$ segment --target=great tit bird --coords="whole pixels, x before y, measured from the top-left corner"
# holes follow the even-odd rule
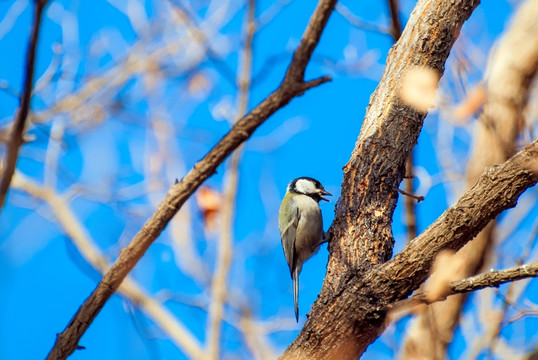
[[[298,303],[299,275],[302,269],[303,263],[318,251],[319,247],[324,241],[324,235],[321,210],[319,204],[320,200],[330,201],[323,196],[332,194],[328,193],[319,181],[309,177],[300,177],[291,181],[288,186],[285,196],[281,204],[279,212],[279,226],[282,245],[293,283],[293,293],[296,319],[298,322]]]

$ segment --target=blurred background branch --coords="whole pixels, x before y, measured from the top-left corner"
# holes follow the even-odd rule
[[[42,19],[42,13],[48,1],[44,0],[34,0],[34,6],[33,23],[28,48],[24,74],[25,74],[24,85],[24,91],[21,96],[19,108],[10,130],[9,137],[7,144],[5,157],[0,164],[0,171],[1,175],[0,184],[0,211],[3,208],[12,177],[15,171],[20,147],[24,144],[24,134],[26,127],[26,123],[31,103],[36,56],[37,46]]]
[[[507,31],[490,57],[489,70],[486,80],[486,100],[475,128],[473,150],[467,166],[466,185],[468,189],[472,188],[485,167],[504,162],[514,153],[516,139],[522,130],[525,122],[522,115],[528,101],[531,82],[537,70],[538,60],[538,42],[534,40],[538,25],[534,20],[538,13],[538,1],[530,1],[520,7],[514,19],[512,27]],[[453,337],[453,332],[458,324],[466,297],[465,295],[451,297],[442,303],[433,304],[432,309],[421,313],[411,329],[403,349],[402,358],[414,358],[433,355],[432,359],[444,359]],[[474,275],[488,262],[488,256],[494,248],[495,220],[493,221],[458,253],[459,271],[455,278],[462,278]],[[517,49],[525,49],[521,54]]]

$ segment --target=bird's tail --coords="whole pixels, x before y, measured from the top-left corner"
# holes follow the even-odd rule
[[[299,271],[297,267],[296,266],[293,272],[293,289],[294,305],[296,320],[298,323],[299,311],[298,307],[299,279]]]

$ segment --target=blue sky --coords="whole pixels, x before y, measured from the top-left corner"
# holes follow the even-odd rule
[[[22,148],[17,169],[32,182],[50,185],[58,195],[71,195],[68,205],[86,233],[111,262],[154,210],[169,185],[191,168],[231,126],[219,116],[219,109],[236,106],[237,88],[224,74],[223,67],[237,73],[244,9],[243,2],[192,2],[192,9],[199,22],[222,16],[210,43],[219,59],[201,59],[192,70],[187,60],[197,51],[192,47],[162,59],[154,79],[135,73],[116,87],[111,79],[71,113],[54,113],[28,131],[34,140]],[[294,326],[290,278],[280,244],[277,223],[278,207],[288,182],[298,176],[315,176],[333,196],[331,204],[322,203],[325,230],[332,222],[334,205],[339,196],[343,169],[354,146],[369,99],[381,76],[392,39],[387,35],[355,28],[337,12],[331,18],[306,73],[307,79],[329,74],[333,80],[298,97],[263,124],[243,147],[234,228],[234,255],[228,288],[247,304],[257,320],[288,319],[285,326],[267,337],[278,354],[294,339],[320,289],[328,254],[325,245],[305,266],[301,275],[300,324]],[[0,217],[0,292],[0,358],[42,359],[83,300],[94,290],[100,276],[84,259],[60,225],[49,205],[17,188],[11,191]],[[38,114],[83,89],[89,79],[96,79],[115,69],[126,70],[125,59],[133,51],[145,55],[175,39],[169,8],[184,2],[120,1],[51,1],[44,16],[36,68],[37,89],[31,108]],[[134,305],[117,295],[108,302],[80,342],[87,348],[74,354],[72,359],[179,359],[185,355]],[[157,299],[172,295],[164,305],[203,343],[205,336],[206,312],[194,304],[208,302],[206,287],[178,268],[169,226],[132,272],[134,279]],[[418,230],[423,230],[447,208],[463,186],[461,180],[447,183],[436,152],[440,136],[449,137],[456,172],[462,180],[472,134],[472,122],[460,128],[449,126],[437,110],[427,117],[416,150],[419,189],[424,189],[426,200],[417,206]],[[278,86],[315,5],[313,1],[295,0],[284,6],[278,14],[255,34],[253,54],[253,81],[248,108],[252,108]],[[453,69],[467,56],[469,65],[462,80],[467,90],[481,80],[488,52],[511,18],[516,2],[490,1],[480,5],[466,24],[447,64],[446,76],[441,82],[442,93],[452,105],[461,102]],[[20,92],[31,17],[31,1],[0,1],[0,94],[0,126],[5,127],[13,119],[18,103],[12,92]],[[525,246],[516,239],[527,238],[537,218],[536,191],[527,193],[519,204],[528,204],[529,212],[500,246],[503,251],[492,267],[512,267]],[[204,225],[196,205],[189,202],[192,218],[190,232],[198,254],[214,271],[216,234],[204,232]],[[390,328],[365,354],[366,359],[392,358],[407,325],[406,319]],[[389,23],[385,2],[344,2],[345,6],[364,21],[386,28]],[[527,317],[509,326],[502,335],[525,347],[537,343],[535,318]],[[230,322],[223,325],[223,351],[227,357],[249,358],[239,332]],[[400,204],[394,215],[395,253],[403,248],[407,236]],[[199,74],[210,84],[200,92],[188,91],[193,74]],[[456,359],[467,350],[463,334],[459,333],[450,354]],[[221,191],[225,165],[206,184]],[[256,1],[256,16],[263,16],[273,1]],[[536,303],[538,291],[534,281],[523,296]],[[401,3],[402,23],[406,22],[414,3]],[[163,142],[148,128],[164,126],[167,137]],[[468,306],[469,313],[482,303],[474,296]],[[511,223],[502,216],[500,224],[509,229]],[[49,142],[51,134],[60,136],[61,140]],[[57,171],[49,156],[57,156]],[[231,319],[237,310],[227,306]],[[164,142],[166,154],[158,151]]]

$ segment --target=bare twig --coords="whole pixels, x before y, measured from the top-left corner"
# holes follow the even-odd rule
[[[329,81],[330,77],[324,77],[305,82],[304,75],[306,67],[334,8],[336,0],[320,0],[316,9],[309,22],[280,87],[273,92],[247,115],[237,122],[227,134],[176,184],[172,186],[154,214],[143,226],[127,247],[121,251],[118,258],[110,270],[105,275],[97,287],[81,306],[64,331],[59,334],[53,347],[48,355],[47,359],[64,359],[72,353],[77,347],[79,340],[101,309],[145,252],[151,244],[160,234],[170,220],[203,181],[215,173],[216,167],[256,130],[268,117],[291,101],[295,97],[300,95],[309,89]]]
[[[183,73],[187,73],[207,57],[211,55],[206,52],[206,43],[199,42],[214,36],[218,29],[223,25],[217,22],[209,24],[205,22],[204,29],[198,27],[177,7],[166,24],[158,24],[151,33],[162,35],[163,27],[170,28],[183,28],[187,29],[171,40],[167,40],[163,44],[156,46],[150,37],[145,36],[135,42],[129,49],[126,55],[103,74],[99,76],[92,77],[74,92],[61,97],[50,107],[41,111],[29,114],[33,122],[46,122],[57,114],[68,113],[72,114],[75,109],[79,113],[98,101],[101,106],[109,103],[111,98],[108,94],[121,87],[133,77],[148,71],[158,63],[162,63],[168,56],[178,62],[176,54],[184,53],[185,49],[195,43],[203,50],[200,54],[196,54],[189,58],[189,64],[185,67],[179,66]],[[82,116],[72,118],[72,123],[78,122]],[[232,71],[231,79],[234,83],[235,77]],[[204,31],[206,27],[213,31]],[[194,37],[193,33],[202,35]],[[92,116],[90,121],[96,121]]]
[[[397,189],[399,193],[407,197],[415,200],[418,202],[422,201],[424,200],[424,196],[415,195],[406,191],[399,189]]]
[[[350,11],[346,6],[339,2],[336,6],[336,12],[340,15],[353,26],[363,30],[378,33],[389,35],[391,34],[390,29],[366,22],[362,20]]]
[[[266,360],[275,359],[276,355],[273,351],[264,340],[264,333],[263,324],[259,324],[254,321],[250,313],[242,313],[240,318],[238,327],[242,332],[245,338],[247,346],[249,347],[255,359]],[[279,331],[281,328],[282,324],[279,324]]]
[[[534,262],[529,264],[517,266],[508,269],[496,271],[492,271],[468,278],[456,281],[449,284],[449,289],[448,296],[467,293],[487,288],[498,287],[503,284],[506,283],[538,276],[538,262]],[[432,300],[428,300],[427,295],[421,290],[408,299],[402,300],[388,306],[393,311],[398,311],[402,309],[421,304],[429,304],[445,300],[446,296]]]
[[[405,211],[405,223],[407,228],[407,232],[408,240],[409,241],[415,238],[417,234],[417,224],[414,198],[410,196],[406,196],[404,199]],[[413,187],[414,172],[413,159],[413,151],[411,151],[407,160],[406,165],[406,178],[404,182],[405,193],[412,194],[414,190]],[[425,199],[421,196],[417,198],[416,197],[417,203]]]
[[[220,334],[224,303],[227,297],[227,281],[232,255],[232,242],[233,222],[235,211],[235,205],[239,175],[239,163],[242,151],[242,145],[231,156],[230,164],[225,176],[225,186],[222,206],[220,210],[221,215],[221,234],[218,247],[217,263],[211,289],[212,297],[209,308],[207,332],[208,343],[207,347],[208,359],[218,360],[219,356],[219,350]],[[239,96],[237,116],[236,121],[243,117],[247,110],[252,72],[252,44],[255,31],[255,0],[249,0],[248,4],[247,17],[245,24],[245,39],[242,57],[242,74],[238,80]]]
[[[6,155],[3,166],[0,184],[0,211],[3,208],[7,194],[16,166],[19,150],[24,142],[24,132],[29,111],[32,94],[33,81],[35,68],[36,51],[42,17],[42,13],[46,5],[48,0],[35,0],[34,7],[34,19],[27,56],[25,69],[24,90],[21,100],[21,104],[16,117],[12,126],[9,141],[7,144]]]
[[[497,271],[493,271],[458,281],[452,283],[450,287],[453,293],[466,293],[488,287],[497,287],[502,284],[509,282],[538,276],[538,262],[534,262],[529,264],[514,267],[509,269]]]
[[[401,37],[402,31],[401,27],[402,28],[400,19],[399,14],[399,7],[398,0],[388,0],[388,5],[391,17],[391,24],[390,33],[396,42]]]
[[[271,4],[257,19],[255,24],[256,28],[260,29],[269,23],[278,15],[282,12],[282,10],[292,2],[292,0],[279,0],[271,3]]]

